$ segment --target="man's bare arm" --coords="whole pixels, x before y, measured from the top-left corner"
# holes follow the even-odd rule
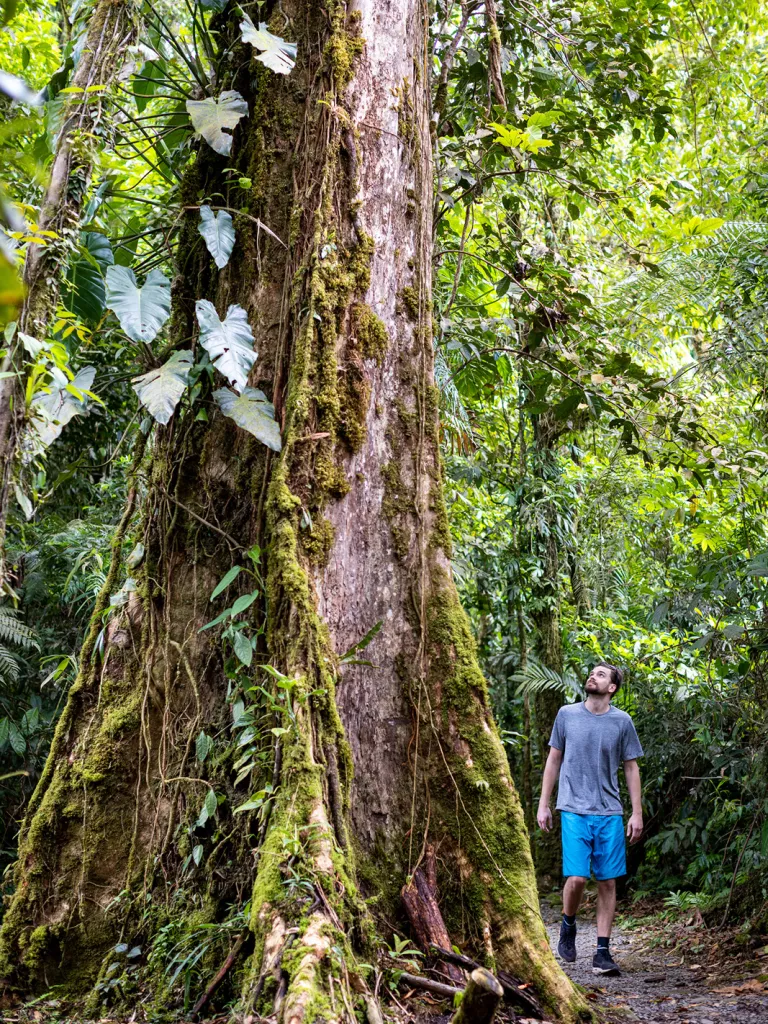
[[[552,812],[549,806],[555,784],[559,776],[563,755],[563,751],[551,746],[543,775],[542,788],[537,815],[538,824],[545,831],[551,830],[553,822]]]
[[[637,842],[641,837],[643,830],[643,822],[640,773],[637,760],[633,759],[624,762],[624,771],[632,807],[632,813],[627,826],[627,835],[631,843]]]

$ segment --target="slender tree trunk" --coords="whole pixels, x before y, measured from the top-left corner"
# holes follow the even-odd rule
[[[523,698],[523,760],[521,778],[521,793],[524,811],[524,817],[528,834],[532,835],[536,826],[534,807],[533,789],[532,738],[531,734],[532,726],[530,695],[526,692]],[[519,673],[524,674],[527,667],[528,659],[527,639],[521,602],[518,597],[515,608],[520,654]]]
[[[243,1005],[286,1022],[340,1018],[339,994],[353,1005],[354,955],[373,933],[362,896],[376,896],[383,918],[403,920],[398,893],[432,843],[437,852],[436,893],[451,938],[532,982],[553,1015],[571,1020],[582,1004],[551,956],[539,912],[527,835],[470,632],[452,580],[438,443],[437,398],[432,377],[430,70],[427,5],[419,0],[361,0],[349,14],[343,2],[283,0],[269,26],[298,40],[298,66],[288,79],[273,75],[236,45],[232,86],[248,100],[250,113],[226,162],[204,150],[181,198],[189,206],[220,188],[225,162],[253,179],[249,210],[288,242],[285,250],[240,217],[237,246],[228,267],[217,275],[199,241],[194,212],[183,227],[171,329],[180,342],[193,335],[194,300],[208,294],[222,313],[235,300],[247,309],[260,353],[251,381],[273,397],[283,429],[283,451],[276,457],[220,416],[179,415],[155,439],[148,462],[136,462],[147,489],[141,521],[123,520],[105,595],[117,585],[122,550],[142,539],[146,552],[138,578],[140,599],[109,623],[103,657],[96,658],[97,617],[22,836],[16,896],[4,920],[0,967],[24,986],[88,983],[117,937],[150,949],[165,912],[181,928],[183,912],[220,920],[226,905],[250,899],[254,949],[241,976]],[[213,631],[198,632],[212,616],[209,594],[224,572],[255,542],[264,551],[265,595],[249,612],[251,626],[265,631],[257,658],[288,677],[259,708],[267,720],[249,789],[235,787],[227,744],[232,670]],[[270,814],[232,814],[232,808],[268,784],[277,787]],[[220,793],[214,834],[195,823],[205,789],[198,777]],[[338,657],[380,622],[363,664],[345,666]],[[210,760],[196,765],[193,746],[201,729],[224,736]],[[274,757],[271,709],[288,687],[290,707]],[[273,676],[253,667],[247,683],[269,687]],[[190,845],[203,846],[198,868],[190,867]],[[149,891],[155,916],[139,915]]]
[[[544,536],[540,537],[540,551],[544,569],[541,578],[532,589],[534,608],[532,614],[537,630],[537,657],[545,667],[561,675],[564,669],[561,630],[560,555],[555,522],[556,509],[550,504],[546,509],[547,528]],[[534,429],[535,443],[535,468],[543,487],[553,487],[557,474],[553,451],[561,426],[552,415],[546,414],[536,418]],[[548,743],[555,717],[564,699],[560,689],[544,689],[535,694],[534,713],[537,740],[539,770],[543,772],[543,767],[548,751]],[[540,878],[559,879],[561,867],[561,849],[558,828],[548,833],[538,833],[535,852],[536,870]]]
[[[129,0],[98,0],[90,19],[87,35],[71,85],[80,91],[68,102],[57,139],[50,180],[42,201],[38,225],[40,230],[55,233],[55,238],[45,245],[29,244],[23,277],[26,294],[18,322],[19,330],[45,340],[57,304],[63,268],[70,250],[77,240],[83,202],[91,177],[94,147],[99,144],[92,134],[101,117],[102,97],[93,87],[107,85],[115,81],[134,31]],[[0,583],[5,573],[4,542],[14,463],[24,418],[24,382],[21,376],[0,379]],[[22,347],[18,339],[1,366],[3,371],[13,370],[20,374],[23,366]]]

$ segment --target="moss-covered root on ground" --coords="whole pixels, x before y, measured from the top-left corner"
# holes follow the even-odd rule
[[[365,917],[365,908],[353,880],[348,858],[340,846],[327,804],[328,767],[316,761],[313,752],[323,729],[321,711],[313,721],[309,706],[300,691],[296,697],[296,725],[284,739],[283,779],[264,845],[260,853],[258,870],[251,897],[251,927],[255,937],[255,947],[242,995],[246,1010],[268,1016],[274,1012],[278,990],[283,997],[282,1019],[297,1024],[320,1017],[334,1019],[328,999],[327,973],[332,969],[328,956],[330,948],[347,948],[346,934]],[[279,976],[288,979],[284,990],[275,987]],[[346,979],[337,978],[338,984],[346,984]],[[301,679],[297,687],[306,687]]]

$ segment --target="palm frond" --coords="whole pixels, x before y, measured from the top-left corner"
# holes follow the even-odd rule
[[[583,689],[574,675],[567,671],[561,674],[532,659],[530,659],[524,670],[512,676],[512,681],[519,684],[516,692],[518,696],[535,694],[545,691],[551,691],[562,692],[569,696],[578,696],[583,697]]]

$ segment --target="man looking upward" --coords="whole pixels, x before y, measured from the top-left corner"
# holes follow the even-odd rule
[[[562,920],[558,952],[564,962],[576,961],[576,916],[587,880],[593,869],[598,885],[597,916],[597,949],[593,958],[593,973],[615,975],[621,973],[610,955],[609,943],[616,906],[616,878],[627,873],[622,812],[618,782],[618,767],[622,762],[633,809],[625,832],[632,844],[639,839],[643,828],[640,775],[637,760],[643,753],[632,719],[628,714],[612,706],[611,700],[621,687],[623,677],[620,669],[601,662],[593,668],[586,683],[586,701],[559,708],[549,742],[550,749],[545,768],[537,818],[539,826],[546,831],[551,830],[553,822],[550,800],[559,775],[557,809],[561,811],[564,887]]]

